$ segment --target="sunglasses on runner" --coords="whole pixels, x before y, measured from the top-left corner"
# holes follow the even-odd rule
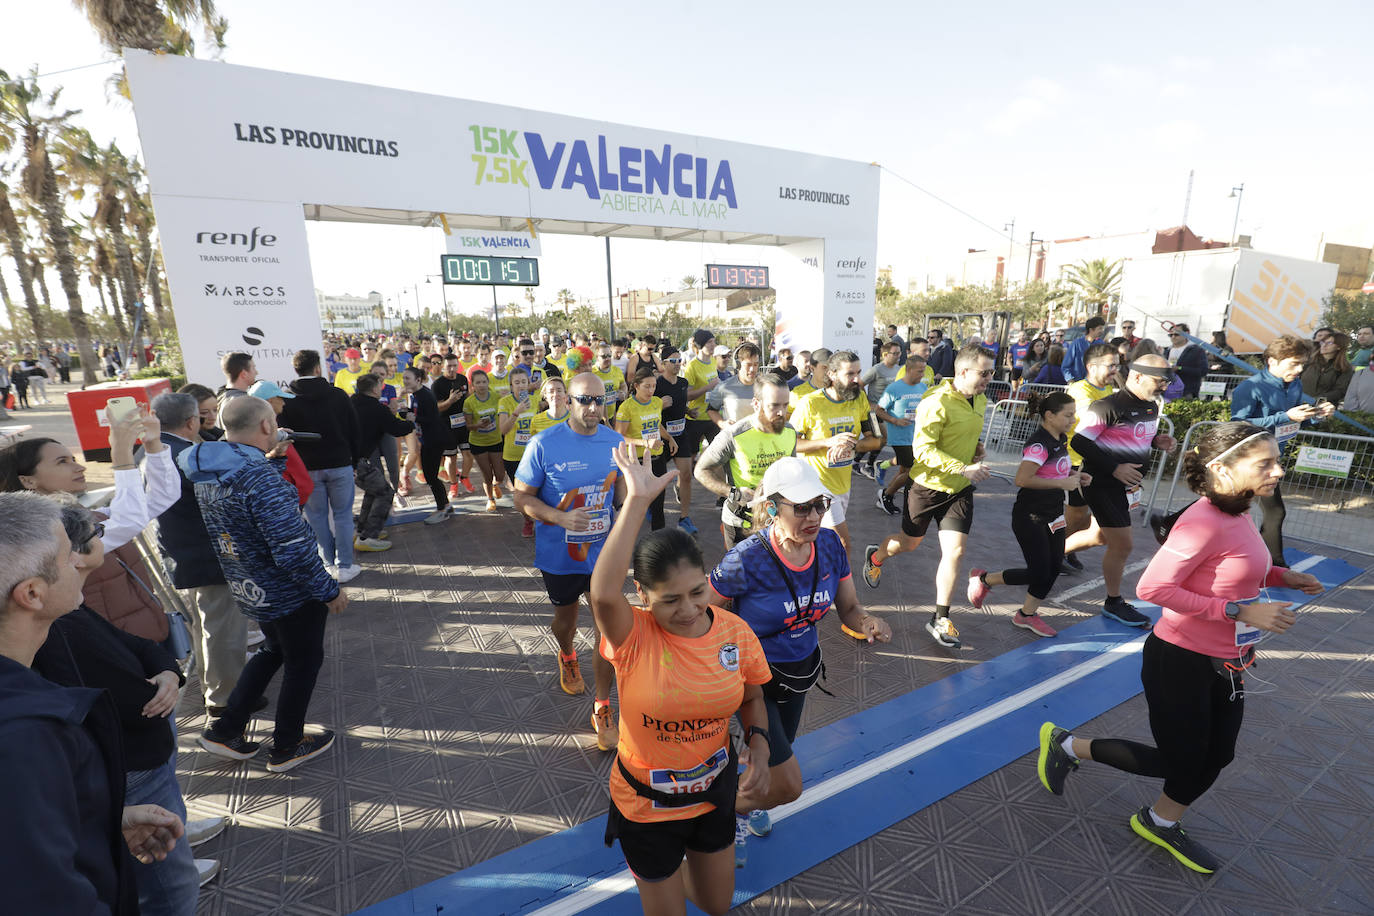
[[[787,503],[791,508],[795,517],[804,519],[813,513],[823,516],[828,510],[832,501],[830,497],[823,496],[806,503]]]
[[[572,395],[570,399],[584,406],[603,405],[609,398],[604,396],[584,395]]]
[[[521,355],[526,355],[533,356],[535,352],[532,348],[527,350],[521,350]]]
[[[671,357],[663,360],[670,363],[679,364],[682,360],[678,357]]]
[[[90,544],[95,540],[103,537],[105,530],[103,523],[97,523],[89,536],[81,541],[76,547],[77,553],[87,553]]]

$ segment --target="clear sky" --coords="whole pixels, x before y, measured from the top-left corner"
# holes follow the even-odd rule
[[[225,61],[878,162],[998,229],[1014,219],[1016,241],[1165,228],[1181,221],[1189,169],[1196,171],[1188,223],[1204,237],[1229,238],[1237,201],[1227,197],[1233,185],[1245,183],[1239,230],[1263,250],[1314,259],[1321,240],[1374,245],[1374,192],[1368,179],[1370,71],[1367,47],[1374,11],[1368,2],[1155,3],[1122,9],[1103,3],[760,2],[600,0],[590,5],[531,0],[515,4],[403,0],[300,3],[277,0],[219,0],[230,23]],[[380,292],[411,307],[417,281],[421,304],[438,310],[439,287],[422,283],[442,249],[441,231],[311,223],[310,237],[316,286],[330,293]],[[1005,247],[1008,240],[885,173],[882,181],[878,263],[893,266],[897,282],[970,248]],[[44,73],[107,58],[71,2],[43,0],[12,9],[0,34],[0,67],[14,74],[37,64]],[[616,286],[672,288],[708,260],[771,262],[770,249],[614,241]],[[559,288],[605,297],[605,264],[601,240],[545,236],[539,303],[548,303]],[[112,65],[50,77],[99,140],[115,136],[128,152],[138,148],[129,105],[109,102],[104,83]],[[470,310],[490,307],[489,290],[450,291],[450,302]]]

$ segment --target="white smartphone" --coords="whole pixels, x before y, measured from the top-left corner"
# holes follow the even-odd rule
[[[120,422],[129,416],[139,411],[138,403],[133,397],[125,396],[110,399],[106,405],[107,415],[112,424]]]

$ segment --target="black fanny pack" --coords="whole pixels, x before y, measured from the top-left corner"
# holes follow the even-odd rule
[[[721,809],[734,807],[738,776],[738,756],[733,740],[727,740],[728,760],[725,768],[712,782],[710,786],[698,792],[671,794],[653,788],[640,781],[626,768],[618,754],[616,760],[620,773],[630,787],[641,797],[651,800],[664,807],[685,807],[703,803],[710,803]]]
[[[820,646],[806,659],[790,662],[769,663],[769,668],[773,678],[761,689],[766,697],[775,701],[786,701],[795,699],[807,693],[813,686],[830,696],[834,696],[817,682],[824,677],[825,668]]]

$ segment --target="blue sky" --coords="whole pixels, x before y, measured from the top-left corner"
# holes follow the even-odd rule
[[[1368,40],[1374,7],[1357,3],[1161,3],[1120,12],[1103,3],[1030,4],[629,2],[492,4],[401,0],[312,4],[259,0],[221,0],[229,21],[227,62],[477,99],[881,163],[998,229],[1014,218],[1016,239],[1066,237],[1168,227],[1182,218],[1188,171],[1196,171],[1189,222],[1203,236],[1229,238],[1235,205],[1229,189],[1246,184],[1239,230],[1263,250],[1314,258],[1321,240],[1374,245],[1374,221],[1366,151],[1370,148]],[[380,290],[389,298],[432,271],[442,244],[439,232],[312,224],[310,232],[316,286],[333,293]],[[926,260],[945,260],[968,248],[1006,247],[1006,240],[885,173],[879,221],[879,264],[892,264],[900,283]],[[0,69],[50,71],[97,61],[106,56],[71,3],[45,0],[9,17],[22,26],[0,33]],[[695,245],[616,242],[615,283],[621,287],[671,285],[720,253]],[[600,240],[545,237],[541,302],[564,285],[583,295],[605,295],[604,263]],[[97,137],[116,136],[128,150],[138,143],[131,111],[107,102],[102,82],[110,67],[54,76]],[[452,293],[450,301],[475,309],[489,305],[488,290]],[[421,285],[421,302],[437,308],[438,290]]]

